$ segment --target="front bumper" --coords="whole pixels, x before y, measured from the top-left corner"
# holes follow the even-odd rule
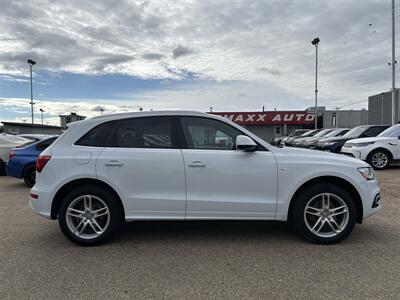
[[[378,183],[375,179],[374,181],[366,182],[366,186],[362,193],[363,213],[363,219],[365,219],[369,217],[377,212],[381,209],[380,194],[380,188]],[[378,203],[376,202],[378,196],[380,198],[379,199]]]
[[[366,156],[364,155],[364,151],[358,147],[342,147],[341,152],[343,154],[351,156],[358,159],[365,160],[366,160]]]

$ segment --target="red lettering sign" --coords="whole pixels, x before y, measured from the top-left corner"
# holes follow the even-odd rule
[[[314,113],[310,113],[305,111],[275,111],[271,112],[213,112],[209,114],[212,114],[222,116],[236,123],[243,125],[277,125],[290,124],[294,125],[296,124],[301,125],[314,124]]]

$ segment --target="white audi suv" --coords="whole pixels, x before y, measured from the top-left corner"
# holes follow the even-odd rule
[[[341,155],[300,149],[274,147],[240,126],[222,117],[197,112],[179,111],[159,112],[144,112],[108,115],[70,124],[69,129],[41,154],[37,161],[36,183],[30,193],[30,205],[36,213],[50,219],[57,219],[63,233],[72,241],[81,245],[93,245],[102,243],[116,235],[123,221],[156,220],[269,220],[290,221],[298,232],[309,241],[327,244],[339,242],[349,235],[355,225],[380,209],[380,189],[372,168],[365,162]]]

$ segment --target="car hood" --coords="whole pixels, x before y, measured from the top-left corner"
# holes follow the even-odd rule
[[[298,142],[301,142],[309,140],[313,138],[314,137],[302,137],[304,138],[299,138],[295,139],[297,143]]]
[[[361,143],[376,142],[383,141],[398,140],[398,138],[394,137],[367,137],[369,138],[364,138],[352,139],[347,142],[348,143]]]
[[[276,154],[289,155],[293,157],[297,157],[298,160],[307,161],[312,161],[313,163],[330,164],[344,164],[348,166],[351,165],[355,167],[362,167],[369,166],[367,163],[361,160],[350,157],[345,155],[327,152],[322,151],[318,151],[307,149],[287,147],[278,149],[279,153]]]

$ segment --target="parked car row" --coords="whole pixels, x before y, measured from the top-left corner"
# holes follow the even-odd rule
[[[281,145],[296,147],[313,149],[348,155],[368,162],[374,169],[386,169],[391,163],[396,163],[400,161],[400,124],[392,126],[386,125],[364,125],[358,126],[350,130],[346,128],[334,129],[319,129],[307,131],[304,134],[293,137],[283,138]]]
[[[6,134],[2,133],[1,135],[0,133],[0,175],[5,175],[6,171],[6,166],[8,161],[9,153],[10,152],[12,148],[19,146],[26,145],[32,142],[32,141],[33,140],[22,137],[14,135]]]
[[[45,149],[55,140],[57,136],[54,136],[42,134],[24,134],[18,135],[0,134],[0,175],[6,175],[17,178],[24,179],[26,185],[32,187],[35,182],[35,166],[37,158],[41,152]]]
[[[7,175],[16,178],[23,179],[25,183],[28,187],[32,187],[35,183],[36,173],[36,163],[37,159],[41,152],[47,148],[58,136],[52,136],[40,140],[40,139],[22,147],[17,148],[13,148],[9,153],[9,158],[7,166]]]

